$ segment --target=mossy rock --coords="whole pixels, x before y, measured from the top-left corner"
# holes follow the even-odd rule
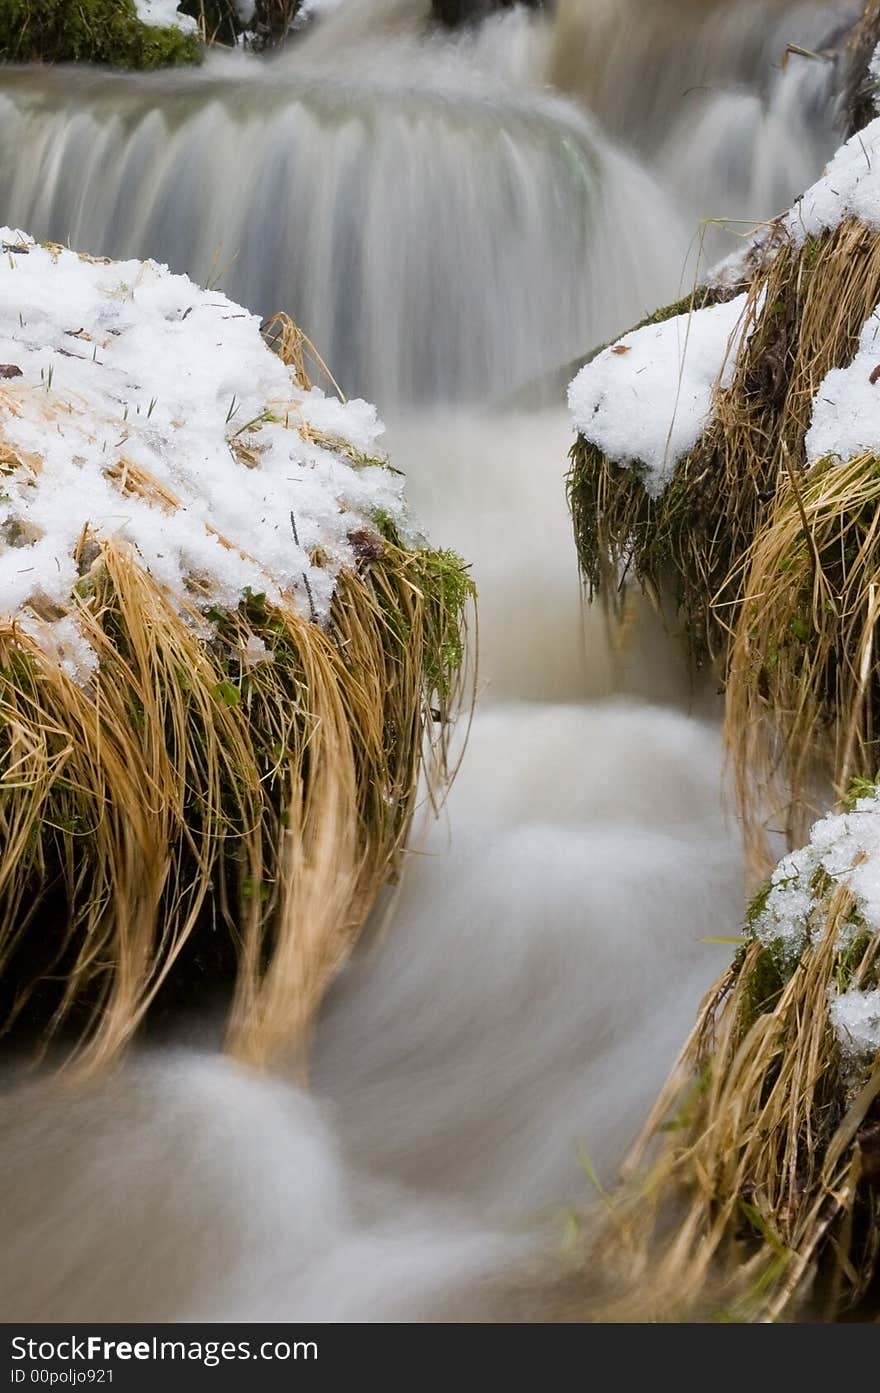
[[[197,36],[174,27],[147,26],[139,21],[133,0],[0,0],[0,62],[92,62],[125,69],[148,69],[196,63],[201,59],[202,45]]]

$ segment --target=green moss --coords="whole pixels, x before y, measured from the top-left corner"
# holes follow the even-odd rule
[[[476,587],[463,561],[456,553],[447,550],[427,551],[413,553],[410,569],[413,577],[425,596],[426,610],[424,626],[423,665],[426,691],[433,692],[444,702],[450,699],[464,659],[464,637],[463,618],[467,605],[476,595]]]
[[[405,569],[407,583],[415,586],[425,599],[425,611],[423,623],[422,666],[426,693],[436,695],[443,705],[452,697],[464,657],[464,619],[468,604],[476,598],[476,586],[462,557],[450,550],[404,550],[393,519],[380,509],[373,516],[379,535],[396,551],[398,563]],[[385,617],[403,644],[409,640],[406,617],[402,609],[396,609]]]
[[[133,0],[0,0],[0,62],[93,62],[126,69],[149,69],[199,62],[202,45],[198,38],[173,27],[164,28],[144,25],[138,20]]]

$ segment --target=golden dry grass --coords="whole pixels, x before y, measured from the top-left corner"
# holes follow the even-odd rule
[[[795,964],[782,964],[773,949],[748,933],[733,965],[706,999],[696,1026],[627,1164],[627,1178],[609,1206],[611,1216],[594,1257],[609,1273],[606,1315],[622,1319],[637,1311],[642,1318],[766,1321],[795,1318],[834,1319],[868,1299],[880,1273],[880,1064],[868,1060],[857,1074],[843,1062],[829,1021],[829,986],[874,988],[880,967],[880,939],[863,932],[840,937],[841,926],[852,929],[853,899],[847,890],[831,885],[817,898],[811,921],[812,939]]]
[[[871,777],[880,766],[877,739],[880,657],[875,644],[880,614],[880,461],[869,455],[850,461],[827,460],[801,475],[792,474],[779,491],[772,514],[748,553],[742,604],[730,651],[727,690],[727,727],[734,754],[733,769],[739,800],[747,816],[747,831],[760,840],[760,807],[783,821],[791,844],[801,840],[828,796],[820,781],[830,770],[841,792],[856,777]]]
[[[195,982],[236,965],[228,1047],[237,1055],[261,1064],[283,1052],[303,1066],[311,1021],[328,984],[350,951],[382,884],[398,867],[423,776],[430,795],[438,798],[447,777],[447,743],[461,695],[466,623],[474,586],[453,553],[405,549],[381,518],[374,529],[352,538],[358,565],[339,577],[329,624],[322,629],[290,603],[245,594],[236,610],[208,609],[197,576],[191,580],[192,606],[184,614],[143,568],[131,548],[84,532],[79,547],[80,578],[67,610],[98,657],[98,669],[88,687],[74,681],[35,630],[7,616],[0,625],[0,1017],[6,1030],[21,1021],[37,1027],[44,1044],[62,1026],[75,1033],[78,1065],[98,1069],[125,1047],[173,974]],[[137,493],[167,511],[179,505],[172,492],[122,458],[106,472],[122,493]],[[304,385],[303,340],[283,321],[279,346]],[[0,452],[3,468],[39,472],[40,462]]]
[[[856,544],[868,463],[859,460],[836,474],[807,472],[804,445],[817,389],[829,370],[852,362],[862,327],[880,300],[880,236],[857,221],[848,219],[836,229],[799,247],[776,229],[768,244],[768,257],[751,284],[745,316],[752,329],[729,387],[717,392],[713,423],[659,499],[648,498],[636,471],[612,464],[582,439],[574,445],[569,491],[582,570],[590,586],[616,607],[620,573],[631,574],[657,602],[671,594],[686,645],[695,663],[712,663],[728,691],[727,730],[738,794],[753,851],[760,854],[768,793],[770,820],[780,817],[794,842],[801,835],[818,787],[877,772],[872,709],[880,694],[873,657],[872,526]],[[847,513],[846,479],[854,485],[854,511]]]

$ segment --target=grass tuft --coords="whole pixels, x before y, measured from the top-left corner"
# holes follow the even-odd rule
[[[713,422],[658,500],[647,496],[637,469],[616,466],[581,438],[574,445],[568,487],[582,573],[590,589],[619,612],[621,586],[631,575],[658,604],[671,595],[686,645],[695,665],[712,664],[727,689],[727,735],[750,846],[760,855],[765,818],[780,816],[794,845],[815,811],[816,790],[878,772],[874,711],[880,696],[873,644],[875,566],[873,463],[865,459],[807,470],[804,447],[817,386],[832,368],[849,366],[857,350],[861,329],[880,300],[880,235],[853,219],[799,247],[776,233],[774,251],[752,280],[746,314],[753,324],[730,386],[717,392]]]
[[[126,69],[146,69],[196,63],[201,59],[202,45],[197,36],[174,27],[147,26],[139,21],[133,0],[0,0],[0,62],[93,62]]]
[[[833,1319],[862,1310],[880,1275],[880,1146],[880,1061],[865,1057],[857,1066],[842,1057],[829,1017],[830,989],[874,989],[880,981],[880,936],[852,931],[858,915],[850,892],[829,880],[815,890],[804,950],[792,959],[759,940],[747,923],[746,944],[704,1004],[698,1022],[627,1166],[627,1181],[614,1199],[612,1220],[601,1242],[601,1255],[617,1287],[611,1305],[662,1320],[771,1321],[795,1318]],[[764,907],[760,899],[750,920]]]
[[[122,1051],[153,1006],[169,996],[231,981],[230,1050],[259,1064],[285,1053],[304,1060],[312,1020],[325,990],[349,954],[381,887],[399,866],[422,780],[435,804],[449,779],[449,741],[461,699],[468,613],[476,594],[466,568],[453,553],[405,546],[387,519],[351,538],[356,564],[338,576],[329,622],[322,628],[291,601],[245,592],[236,608],[209,607],[194,576],[190,606],[182,610],[144,568],[132,547],[83,531],[77,554],[80,577],[66,609],[45,618],[70,614],[97,657],[97,668],[85,686],[12,615],[0,619],[0,1030],[24,1025],[46,1043],[64,1026],[81,1068],[100,1068]],[[178,501],[143,470],[121,460],[108,474],[122,493],[135,493],[170,511]],[[277,349],[304,386],[303,337],[276,320]],[[0,471],[39,474],[40,460],[0,448]]]

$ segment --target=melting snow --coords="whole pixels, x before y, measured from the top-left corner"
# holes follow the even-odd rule
[[[180,13],[178,9],[179,0],[134,0],[137,17],[143,24],[153,27],[176,27],[186,32],[196,32],[198,28],[197,21],[190,16]]]
[[[408,538],[401,478],[383,463],[377,442],[383,428],[374,408],[361,400],[347,403],[302,390],[260,337],[259,320],[219,293],[206,290],[152,262],[95,262],[65,250],[43,248],[18,232],[0,228],[0,596],[0,611],[34,630],[46,628],[46,615],[64,608],[79,577],[75,555],[84,530],[134,546],[143,565],[182,607],[193,604],[186,583],[195,577],[209,589],[206,604],[235,605],[246,587],[277,600],[284,593],[307,615],[326,621],[339,569],[356,562],[352,537],[371,525],[377,510],[391,516]],[[91,664],[71,621],[64,617],[43,634],[84,677]]]
[[[880,793],[859,800],[851,812],[827,815],[812,826],[809,844],[785,857],[771,876],[771,889],[763,909],[754,922],[753,929],[758,938],[781,949],[786,958],[797,959],[806,946],[811,929],[809,916],[822,897],[814,888],[814,877],[822,871],[837,885],[847,888],[852,894],[865,926],[872,933],[880,932]],[[817,924],[813,932],[820,934],[824,926]]]
[[[857,353],[850,367],[832,370],[821,383],[814,400],[812,424],[805,440],[807,459],[810,464],[831,455],[848,460],[867,453],[880,454],[880,308],[877,308],[863,328]]]
[[[821,179],[814,184],[793,207],[783,223],[799,246],[809,236],[816,236],[837,226],[847,217],[856,217],[870,227],[880,230],[880,116],[863,130],[857,133],[837,151]]]
[[[710,422],[715,388],[730,384],[742,335],[746,294],[728,302],[689,313],[633,331],[602,352],[582,369],[569,387],[569,407],[576,430],[614,462],[644,469],[646,492],[657,497],[672,478],[677,462],[694,448]]]
[[[880,1048],[880,989],[865,991],[854,988],[831,999],[829,1010],[831,1021],[844,1056],[851,1061],[875,1054]]]

